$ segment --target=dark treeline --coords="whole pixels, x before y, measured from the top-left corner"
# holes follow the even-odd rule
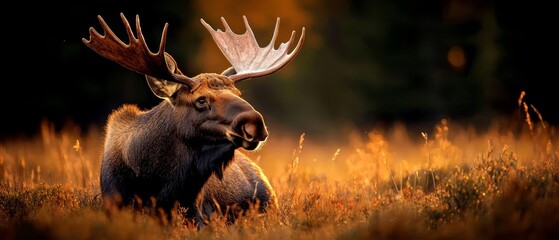
[[[174,55],[188,76],[205,71],[219,72],[228,66],[198,20],[202,17],[215,26],[221,27],[219,17],[225,16],[236,32],[242,33],[242,14],[247,16],[262,46],[269,41],[276,17],[281,17],[279,42],[285,42],[293,29],[299,37],[301,27],[306,26],[307,39],[299,56],[278,73],[261,79],[242,82],[238,86],[249,101],[263,113],[269,124],[294,131],[318,135],[336,133],[352,128],[369,130],[377,124],[389,125],[396,122],[429,127],[442,118],[482,125],[491,119],[501,116],[513,116],[518,110],[517,100],[521,91],[526,91],[525,101],[533,105],[548,122],[559,122],[554,85],[557,48],[554,20],[549,4],[536,2],[460,0],[436,1],[334,1],[248,1],[240,3],[236,1],[103,1],[82,1],[26,3],[17,3],[3,14],[5,76],[2,85],[5,107],[0,133],[4,138],[37,133],[41,121],[46,119],[60,126],[70,121],[86,128],[91,125],[102,127],[109,113],[123,103],[135,103],[146,109],[161,101],[151,94],[143,76],[125,69],[97,55],[81,42],[81,38],[89,36],[89,26],[101,29],[96,17],[101,14],[119,36],[126,40],[118,13],[123,12],[132,23],[135,13],[140,15],[143,30],[149,45],[155,52],[165,21],[170,24],[166,50]]]

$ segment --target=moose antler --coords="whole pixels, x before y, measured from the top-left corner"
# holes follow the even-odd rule
[[[223,17],[221,19],[226,31],[215,30],[201,18],[201,22],[207,29],[222,52],[231,64],[234,69],[235,74],[228,77],[235,82],[250,78],[268,75],[277,71],[284,66],[296,56],[300,49],[304,40],[305,34],[305,27],[302,28],[302,33],[297,45],[291,53],[287,53],[294,38],[295,31],[292,32],[290,40],[285,43],[281,43],[277,50],[274,46],[278,31],[280,20],[278,16],[272,39],[268,46],[260,48],[251,29],[245,15],[243,17],[246,29],[245,33],[240,35],[233,32]],[[231,68],[223,72],[232,73]]]
[[[151,52],[146,43],[141,30],[139,16],[136,14],[136,33],[138,37],[134,36],[129,23],[122,12],[120,15],[125,26],[130,43],[127,44],[121,41],[108,26],[101,16],[97,17],[104,31],[104,35],[99,34],[93,27],[89,27],[90,36],[89,40],[82,38],[82,41],[93,50],[104,57],[113,61],[131,70],[157,78],[184,84],[191,88],[197,83],[190,78],[181,74],[175,61],[170,54],[165,52],[166,39],[168,24],[166,23],[163,30],[159,50],[155,53]]]

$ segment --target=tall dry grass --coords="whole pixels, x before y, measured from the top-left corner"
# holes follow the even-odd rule
[[[57,132],[49,122],[42,123],[41,131],[35,138],[7,141],[0,143],[0,236],[4,239],[293,239],[444,239],[452,238],[477,239],[511,238],[516,239],[549,239],[559,234],[559,144],[556,127],[546,123],[536,108],[525,103],[521,97],[519,101],[519,118],[496,122],[484,131],[443,119],[431,129],[414,133],[401,124],[389,129],[372,129],[365,134],[361,132],[350,133],[345,144],[326,144],[302,133],[293,135],[273,133],[264,148],[260,151],[246,153],[261,165],[278,194],[281,208],[264,216],[252,213],[240,218],[236,224],[229,226],[217,215],[210,224],[200,230],[184,224],[179,213],[171,221],[162,224],[148,214],[129,210],[105,212],[99,194],[99,168],[103,137],[100,129],[90,129],[85,133],[77,126],[69,126]]]

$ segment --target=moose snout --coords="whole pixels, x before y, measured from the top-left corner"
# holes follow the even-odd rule
[[[234,127],[233,127],[239,136],[242,136],[243,139],[248,142],[257,142],[266,140],[268,134],[262,115],[256,111],[248,111],[250,112],[245,112],[238,115],[234,121]]]

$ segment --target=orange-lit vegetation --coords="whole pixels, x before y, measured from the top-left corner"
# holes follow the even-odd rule
[[[99,166],[102,143],[102,131],[91,128],[87,134],[72,126],[57,132],[47,121],[43,124],[41,133],[35,138],[0,143],[0,235],[5,239],[34,239],[42,236],[51,239],[205,239],[373,239],[461,238],[468,239],[511,237],[518,238],[541,239],[559,234],[559,143],[556,127],[546,124],[534,107],[529,108],[520,100],[522,121],[498,122],[484,131],[458,125],[444,118],[431,130],[412,132],[401,126],[383,130],[371,130],[364,138],[359,134],[352,134],[347,146],[329,146],[308,140],[304,134],[292,136],[271,132],[271,138],[261,151],[248,153],[263,167],[279,197],[280,209],[265,215],[249,214],[240,219],[235,225],[227,226],[218,217],[201,231],[184,224],[178,214],[173,221],[162,224],[145,213],[134,213],[130,210],[104,212],[99,192]]]

